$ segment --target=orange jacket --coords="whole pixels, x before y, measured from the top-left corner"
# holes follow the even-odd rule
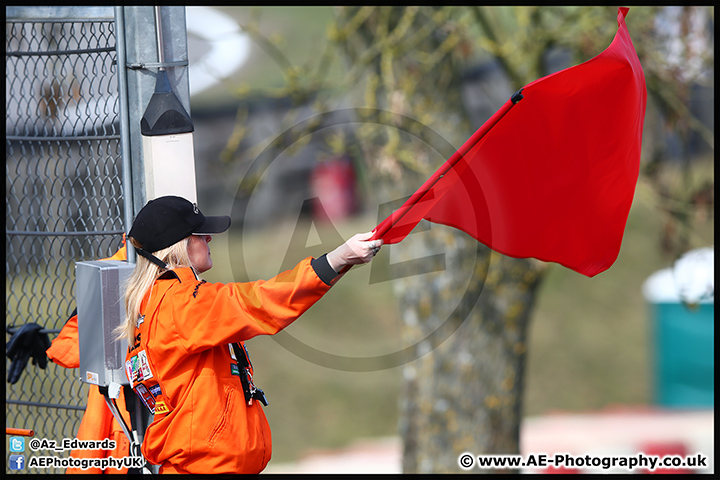
[[[307,258],[290,271],[284,272],[271,280],[242,283],[209,283],[199,280],[191,268],[180,268],[158,279],[143,300],[134,343],[127,354],[126,371],[136,390],[155,411],[154,421],[147,428],[141,452],[152,464],[162,464],[161,472],[200,473],[258,473],[264,469],[271,457],[271,436],[269,426],[259,401],[247,404],[230,344],[247,340],[257,335],[274,334],[289,325],[326,293],[330,287]]]
[[[108,457],[121,458],[129,456],[129,442],[118,422],[114,418],[97,386],[90,384],[86,408],[76,438],[82,440],[99,440],[108,439],[115,440],[117,447],[113,450],[73,450],[70,455],[75,458],[104,458]],[[79,348],[77,315],[73,315],[65,324],[46,352],[49,359],[55,363],[65,368],[79,368]],[[120,396],[116,401],[119,410],[127,425],[130,425],[130,418],[125,406],[124,394],[121,388]],[[127,256],[125,242],[123,238],[123,246],[111,257],[101,260],[126,260]],[[78,468],[68,468],[65,473],[87,473],[91,474],[104,473],[100,468],[92,468],[85,470]],[[106,473],[127,473],[127,468],[120,469],[108,469]]]

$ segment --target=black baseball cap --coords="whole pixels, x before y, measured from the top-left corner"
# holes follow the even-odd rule
[[[128,235],[139,243],[142,248],[136,251],[147,258],[149,254],[168,247],[193,234],[202,235],[223,233],[229,228],[231,221],[230,216],[206,216],[201,213],[196,204],[177,196],[163,196],[150,201],[138,212]]]

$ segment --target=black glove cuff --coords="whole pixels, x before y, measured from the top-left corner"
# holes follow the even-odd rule
[[[318,276],[324,283],[328,285],[332,285],[332,281],[338,276],[338,272],[335,271],[330,265],[327,259],[327,254],[325,254],[320,257],[316,259],[314,257],[311,261],[311,265],[315,272]]]

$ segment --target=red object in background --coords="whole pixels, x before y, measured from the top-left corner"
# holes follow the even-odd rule
[[[351,161],[348,157],[342,156],[332,160],[319,162],[312,172],[311,179],[311,185],[313,196],[317,199],[313,207],[313,217],[317,222],[342,220],[355,212],[357,207],[356,182],[355,172]]]
[[[662,461],[662,458],[668,455],[680,457],[683,459],[689,454],[684,443],[678,442],[651,442],[640,446],[640,452],[647,456],[651,455],[659,457],[659,461]],[[669,468],[661,467],[651,471],[650,469],[638,471],[639,473],[646,474],[693,474],[694,470],[687,468]]]

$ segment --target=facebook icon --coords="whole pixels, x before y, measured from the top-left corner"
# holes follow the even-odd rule
[[[24,455],[10,455],[9,458],[9,466],[11,470],[20,470],[24,469],[25,464],[25,460]]]

